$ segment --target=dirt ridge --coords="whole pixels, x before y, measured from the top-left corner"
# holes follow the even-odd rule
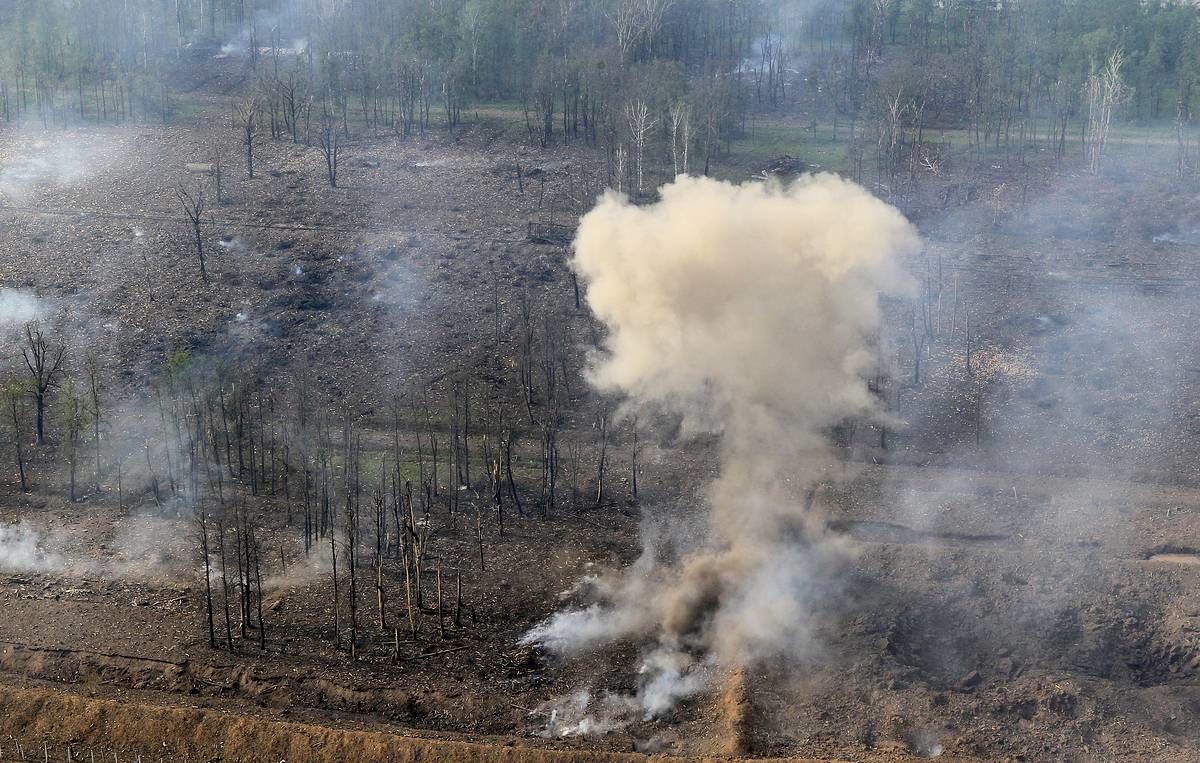
[[[715,758],[687,758],[625,753],[536,748],[512,744],[492,744],[412,737],[377,731],[343,729],[286,721],[272,720],[214,710],[154,705],[92,698],[53,689],[0,686],[0,732],[64,744],[74,744],[162,753],[161,740],[172,739],[175,752],[193,759],[243,761],[247,763],[279,763],[283,761],[356,761],[367,763],[374,761],[425,761],[497,763],[539,763],[596,761],[602,763],[638,763],[651,760],[667,763],[719,760]]]

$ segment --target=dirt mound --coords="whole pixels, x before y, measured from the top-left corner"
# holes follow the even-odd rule
[[[723,752],[730,755],[743,756],[751,753],[751,742],[750,738],[752,705],[746,688],[746,673],[744,668],[738,668],[729,677],[719,703]]]
[[[88,698],[58,691],[0,686],[0,733],[52,742],[124,750],[162,756],[165,740],[170,740],[169,753],[193,759],[272,763],[283,761],[424,761],[502,761],[506,763],[566,761],[647,761],[644,755],[539,749],[502,744],[494,745],[408,737],[380,732],[338,729],[299,723],[273,721],[209,710],[144,705]],[[667,761],[684,759],[660,757],[654,760]]]

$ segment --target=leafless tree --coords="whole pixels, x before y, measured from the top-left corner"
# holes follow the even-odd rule
[[[215,649],[217,645],[215,627],[212,585],[211,554],[208,522],[210,521],[204,512],[198,512],[195,518],[200,554],[204,570],[205,588],[206,617],[209,645]]]
[[[642,42],[651,45],[662,26],[664,18],[674,0],[618,0],[610,16],[610,20],[613,25],[619,51],[623,60]]]
[[[241,134],[246,158],[247,177],[252,180],[254,176],[254,158],[253,154],[254,144],[257,133],[257,118],[261,103],[257,97],[248,97],[236,106],[235,113],[236,123]]]
[[[616,146],[614,154],[614,163],[615,191],[624,192],[625,177],[628,154],[627,150],[623,144]]]
[[[322,115],[318,137],[318,145],[325,161],[327,178],[331,187],[337,188],[337,177],[340,147],[340,138],[335,118],[331,112],[325,110]]]
[[[637,183],[636,189],[638,194],[643,193],[644,181],[644,159],[646,143],[658,120],[650,119],[649,108],[645,100],[639,99],[626,105],[625,110],[625,115],[630,135],[634,144],[634,154]]]
[[[45,444],[44,430],[45,411],[50,392],[58,387],[65,372],[63,365],[67,346],[61,343],[52,347],[46,338],[40,324],[36,320],[25,325],[25,345],[22,349],[22,355],[31,377],[29,390],[34,399],[36,414],[36,434],[38,444]]]
[[[461,19],[463,35],[470,50],[470,66],[472,77],[472,87],[478,89],[478,62],[480,45],[483,31],[483,21],[484,11],[482,3],[477,0],[469,0],[463,8]]]
[[[102,470],[101,447],[101,425],[102,419],[101,412],[103,389],[103,382],[101,376],[101,364],[96,355],[89,353],[86,363],[86,370],[90,408],[88,413],[93,429],[93,441],[95,462],[94,481],[94,490],[99,494]]]
[[[609,412],[606,404],[599,416],[597,424],[599,431],[600,444],[597,471],[597,481],[594,505],[599,508],[605,500],[605,483],[608,460],[609,422]]]
[[[626,58],[635,45],[641,32],[640,20],[640,0],[618,0],[610,18],[613,25],[617,43],[622,59]]]
[[[188,191],[181,183],[175,191],[187,218],[192,231],[202,279],[207,283],[208,279],[202,234],[203,216],[206,210],[206,206],[202,188],[198,188],[194,193]]]
[[[77,391],[73,380],[68,379],[62,398],[62,407],[61,418],[65,431],[65,438],[62,445],[66,452],[69,478],[69,497],[71,502],[77,501],[77,479],[79,446],[86,421],[85,409],[80,396]]]
[[[689,151],[691,140],[691,106],[683,98],[672,102],[669,113],[671,134],[671,148],[675,175],[688,174],[689,170]]]
[[[662,27],[664,18],[674,0],[641,0],[640,5],[642,28],[643,26],[642,36],[647,44],[651,49],[649,53],[653,54],[653,42]]]
[[[1126,102],[1131,94],[1130,89],[1124,83],[1121,72],[1125,61],[1125,53],[1118,49],[1113,52],[1100,70],[1092,72],[1085,85],[1085,94],[1088,106],[1088,116],[1086,150],[1089,169],[1093,174],[1099,171],[1107,140],[1112,114],[1115,108]]]
[[[21,401],[26,393],[26,386],[14,382],[7,385],[4,389],[4,399],[12,428],[14,446],[19,478],[22,492],[28,491],[22,444],[21,417]]]

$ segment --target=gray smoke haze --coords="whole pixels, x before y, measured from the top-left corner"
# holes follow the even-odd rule
[[[11,288],[0,288],[0,329],[29,322],[40,317],[45,309],[43,304],[32,292]]]
[[[61,569],[63,565],[63,558],[52,550],[45,548],[41,535],[27,521],[15,525],[5,526],[0,525],[0,571],[13,572],[47,572]]]
[[[71,188],[92,179],[96,173],[119,163],[125,151],[122,140],[110,134],[73,132],[70,136],[51,132],[40,132],[31,128],[12,132],[0,142],[0,203],[20,205],[29,203],[45,190]]]
[[[770,657],[813,653],[809,613],[837,588],[837,569],[849,555],[845,543],[824,533],[823,523],[806,504],[805,494],[818,480],[836,475],[824,431],[846,418],[885,419],[865,380],[877,364],[881,295],[909,295],[913,286],[897,265],[897,255],[919,247],[918,235],[902,215],[855,184],[828,174],[781,185],[735,185],[703,178],[680,178],[663,189],[660,203],[640,208],[609,192],[582,221],[576,241],[575,267],[586,281],[589,306],[608,329],[603,351],[591,359],[590,380],[601,391],[625,396],[627,412],[681,416],[685,433],[720,436],[720,475],[708,489],[706,530],[697,543],[671,553],[648,543],[641,559],[624,573],[596,585],[601,600],[590,607],[558,613],[529,632],[524,641],[569,655],[618,638],[651,638],[656,644],[640,669],[639,703],[646,718],[666,712],[679,697],[700,690],[709,671],[731,669]]]
[[[144,580],[154,578],[172,578],[191,572],[193,565],[187,523],[181,520],[138,514],[116,521],[110,538],[93,538],[76,528],[40,527],[27,520],[0,528],[0,572],[39,573],[79,578],[110,580]]]

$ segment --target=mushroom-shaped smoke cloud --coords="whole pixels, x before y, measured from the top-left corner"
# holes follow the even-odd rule
[[[586,609],[558,613],[529,632],[524,640],[566,654],[621,637],[652,637],[658,642],[643,667],[644,711],[651,716],[670,706],[672,694],[696,690],[696,675],[714,666],[733,668],[762,658],[795,653],[809,646],[808,615],[816,597],[827,595],[844,552],[812,516],[805,495],[831,466],[825,432],[848,417],[878,419],[884,416],[865,380],[876,368],[881,320],[880,296],[910,294],[913,285],[897,263],[897,255],[920,246],[915,230],[898,211],[852,183],[828,174],[802,178],[791,184],[734,184],[686,176],[663,188],[660,202],[643,208],[610,191],[582,221],[576,241],[575,266],[587,284],[587,303],[608,329],[603,350],[591,359],[590,381],[602,391],[622,394],[632,410],[669,411],[682,418],[686,432],[720,435],[721,474],[709,488],[707,532],[702,542],[666,561],[650,546],[640,561],[604,586],[606,600]]]

